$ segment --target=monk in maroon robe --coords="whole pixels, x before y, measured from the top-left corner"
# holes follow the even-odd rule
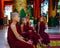
[[[23,23],[21,24],[21,28],[23,28],[23,32],[26,32],[22,35],[25,36],[25,38],[28,38],[28,40],[30,40],[33,41],[33,43],[34,45],[37,45],[38,41],[40,39],[40,36],[37,33],[35,33],[33,27],[31,27],[29,21],[26,22],[26,18],[23,19],[23,21],[22,21]],[[22,29],[21,29],[22,30]]]
[[[49,36],[48,35],[45,31],[46,27],[45,24],[46,26],[46,22],[44,17],[41,17],[36,27],[36,31],[40,34],[41,39],[41,43],[44,44],[48,45],[50,42]]]
[[[33,45],[29,42],[31,41],[25,41],[23,36],[21,34],[20,27],[21,26],[16,23],[20,21],[19,14],[17,12],[13,12],[12,15],[12,22],[9,26],[8,31],[8,37],[7,37],[10,48],[33,48]]]

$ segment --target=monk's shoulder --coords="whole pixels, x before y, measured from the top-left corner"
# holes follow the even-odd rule
[[[10,27],[14,29],[16,26],[15,24],[11,24]]]

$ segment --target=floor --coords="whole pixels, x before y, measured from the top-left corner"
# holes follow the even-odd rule
[[[9,46],[7,42],[7,27],[6,27],[2,30],[0,30],[0,48],[9,48]]]
[[[7,29],[8,29],[8,27],[5,27],[4,29],[0,30],[0,48],[9,48],[9,46],[7,42]],[[47,33],[57,33],[57,32],[60,33],[60,31],[59,31],[59,27],[56,27],[56,28],[49,28],[49,29],[46,29],[46,31]],[[57,38],[58,37],[56,34],[54,37],[53,35],[48,35],[53,38],[56,37]],[[60,48],[60,47],[54,47],[54,48]],[[60,36],[60,35],[59,35]],[[60,38],[60,37],[59,38]],[[51,47],[52,48],[52,47]]]
[[[51,33],[55,34],[56,33],[60,33],[60,31],[58,27],[54,27],[52,28],[48,28],[44,31],[47,33]]]

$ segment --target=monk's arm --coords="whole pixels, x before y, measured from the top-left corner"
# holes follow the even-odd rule
[[[21,26],[21,32],[24,32],[23,27],[23,23]]]
[[[11,28],[16,38],[21,41],[26,42],[20,34],[18,33],[15,25],[11,25]]]

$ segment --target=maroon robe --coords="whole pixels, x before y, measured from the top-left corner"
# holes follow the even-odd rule
[[[33,46],[24,42],[21,41],[16,38],[12,30],[11,29],[10,25],[9,24],[8,33],[8,37],[7,38],[10,48],[33,48]],[[21,31],[20,33],[20,28],[18,24],[16,24],[17,31],[20,35]]]
[[[33,44],[37,44],[38,43],[38,39],[40,39],[40,36],[36,33],[34,32],[33,27],[28,26],[29,23],[28,22],[25,26],[24,24],[24,31],[27,33],[23,34],[27,39],[28,37],[28,40],[32,40],[33,42]],[[32,31],[29,31],[30,30]]]
[[[44,22],[40,22],[40,27],[39,32],[40,36],[42,39],[42,43],[46,44],[46,45],[50,43],[50,40],[48,35],[45,31],[46,27],[45,28],[45,23]]]

